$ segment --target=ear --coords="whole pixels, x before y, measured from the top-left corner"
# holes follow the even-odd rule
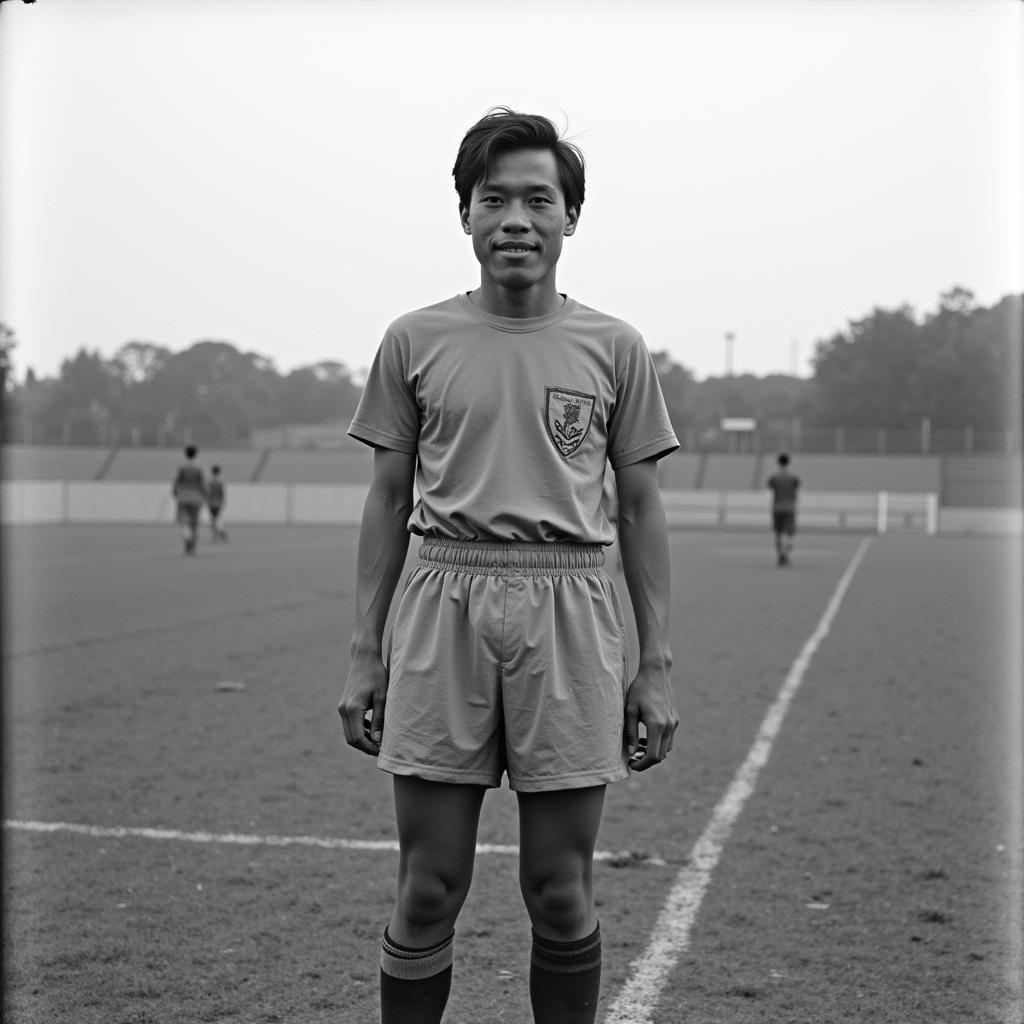
[[[580,212],[578,207],[574,207],[567,210],[566,226],[564,230],[564,236],[568,237],[574,234],[578,221]]]
[[[469,223],[469,209],[460,204],[459,208],[460,220],[464,231],[467,235],[471,233],[471,227]]]

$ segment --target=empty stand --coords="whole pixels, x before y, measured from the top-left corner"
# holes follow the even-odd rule
[[[171,481],[177,469],[185,460],[181,449],[121,447],[117,451],[102,479],[110,481]],[[261,453],[251,449],[224,449],[200,448],[195,462],[207,475],[213,465],[221,465],[223,479],[229,488],[232,483],[249,481]]]
[[[704,489],[729,491],[736,490],[750,490],[757,458],[754,454],[723,454],[713,453],[708,455],[707,464],[702,485]]]
[[[372,476],[372,452],[368,447],[364,450],[348,451],[308,451],[278,450],[272,451],[259,477],[260,483],[313,484],[369,484]]]
[[[792,453],[790,469],[800,478],[803,490],[831,492],[854,492],[887,491],[906,493],[936,493],[940,492],[942,459],[936,456],[888,455],[821,455]],[[777,468],[774,457],[766,457],[762,470],[765,485],[768,477]]]
[[[65,446],[4,445],[2,453],[2,466],[4,478],[15,480],[28,480],[49,481],[72,480],[78,481],[94,480],[109,456],[109,449]]]
[[[1022,465],[1020,456],[976,455],[948,456],[943,460],[943,472],[940,493],[943,506],[973,508],[1020,508],[1024,501],[1022,497]]]

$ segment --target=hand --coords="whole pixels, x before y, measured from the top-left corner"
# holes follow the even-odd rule
[[[675,733],[679,724],[679,717],[676,711],[668,672],[642,668],[626,692],[624,738],[631,768],[642,772],[664,760],[673,747]],[[645,727],[646,737],[639,737],[639,724]]]
[[[347,743],[358,750],[374,756],[379,755],[384,718],[388,680],[387,670],[378,657],[367,661],[353,661],[338,708],[342,721]]]

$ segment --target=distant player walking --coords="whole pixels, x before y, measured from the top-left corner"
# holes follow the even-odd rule
[[[207,487],[207,503],[209,511],[213,542],[227,541],[227,531],[220,519],[226,500],[226,488],[221,475],[221,469],[219,465],[214,465],[211,469],[211,477]]]
[[[349,433],[375,448],[373,475],[359,538],[356,609],[349,674],[339,706],[347,742],[392,774],[400,852],[396,902],[381,945],[380,993],[382,1024],[439,1024],[451,987],[455,923],[470,887],[482,796],[506,776],[519,801],[520,887],[533,928],[529,992],[535,1024],[589,1024],[596,1019],[602,956],[591,872],[606,785],[658,764],[670,752],[678,723],[670,676],[668,539],[657,479],[657,460],[677,447],[651,357],[636,329],[556,291],[555,274],[564,239],[574,234],[584,197],[583,158],[547,118],[497,108],[468,130],[453,168],[461,221],[480,265],[480,286],[394,320],[380,345]],[[602,506],[603,476],[608,461],[615,471],[621,551],[640,644],[639,672],[627,679],[622,609],[602,563],[616,534]],[[403,568],[410,532],[423,537],[419,560],[402,593],[385,662],[381,634]],[[416,223],[412,244],[431,248]]]
[[[172,484],[172,492],[177,505],[177,521],[182,531],[185,554],[193,554],[196,550],[198,523],[201,510],[207,499],[207,495],[203,471],[194,461],[197,454],[197,448],[192,444],[183,449],[187,461],[180,466]]]
[[[796,528],[797,495],[801,480],[788,469],[790,458],[788,454],[782,453],[777,456],[778,470],[768,479],[767,486],[772,492],[772,522],[778,566],[790,566]]]

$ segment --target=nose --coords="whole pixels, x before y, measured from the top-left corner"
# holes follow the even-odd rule
[[[502,230],[511,232],[518,231],[529,231],[531,224],[528,205],[518,200],[513,200],[507,203],[501,223]]]

